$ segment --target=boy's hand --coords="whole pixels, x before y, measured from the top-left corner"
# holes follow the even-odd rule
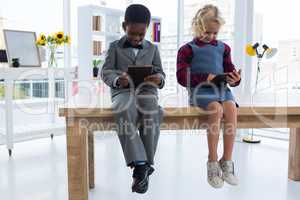
[[[209,74],[207,78],[207,81],[210,81],[212,80],[217,76],[213,74]]]
[[[145,77],[144,81],[153,83],[157,85],[158,87],[160,85],[162,80],[161,81],[161,76],[158,74],[155,74]]]
[[[120,77],[119,77],[118,81],[118,85],[123,88],[124,88],[128,87],[129,83],[129,77],[127,73],[125,72],[124,71]]]
[[[227,81],[230,86],[234,86],[237,82],[241,80],[241,68],[239,71],[235,71],[235,70],[232,72],[228,73],[227,80]]]

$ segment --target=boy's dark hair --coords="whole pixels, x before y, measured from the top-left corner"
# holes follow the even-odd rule
[[[143,5],[139,4],[133,4],[129,6],[128,6],[125,12],[125,23],[144,23],[148,25],[150,24],[151,14],[148,8]]]

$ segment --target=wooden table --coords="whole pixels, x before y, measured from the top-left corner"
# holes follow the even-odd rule
[[[98,130],[112,130],[115,125],[111,109],[97,108],[61,108],[58,115],[66,117],[67,131],[67,148],[68,170],[68,180],[69,200],[88,200],[88,193],[90,188],[94,188],[94,142],[93,131]],[[300,107],[240,107],[238,113],[238,128],[290,128],[289,152],[288,171],[288,178],[295,181],[300,181]],[[203,124],[206,122],[208,113],[196,107],[186,107],[182,108],[164,108],[164,120],[161,129],[173,130],[204,129]]]

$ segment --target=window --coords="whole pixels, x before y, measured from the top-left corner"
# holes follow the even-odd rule
[[[160,49],[160,53],[163,65],[164,72],[166,73],[166,80],[164,88],[159,92],[164,95],[160,95],[160,99],[162,106],[167,106],[171,105],[175,103],[176,99],[170,97],[177,93],[177,82],[175,74],[176,65],[177,47],[177,1],[171,0],[163,0],[165,1],[157,0],[153,0],[149,1],[145,0],[141,1],[127,1],[127,6],[131,3],[141,3],[147,6],[150,10],[152,15],[161,19],[161,41],[158,45]],[[167,12],[165,11],[167,7]]]
[[[50,33],[58,30],[62,30],[63,26],[63,10],[62,8],[63,4],[61,0],[28,0],[24,1],[14,0],[6,1],[8,0],[0,0],[1,6],[0,16],[2,19],[2,23],[4,24],[5,28],[12,29],[28,30],[32,31]],[[28,12],[33,10],[35,12]]]
[[[300,92],[299,84],[300,68],[299,69],[300,61],[299,51],[300,47],[300,27],[295,25],[295,20],[300,17],[298,10],[300,2],[295,0],[278,1],[262,0],[254,0],[254,42],[258,42],[262,44],[266,44],[270,47],[274,47],[278,48],[277,54],[271,59],[263,59],[261,65],[261,72],[259,74],[257,94],[253,98],[255,103],[261,104],[259,103],[275,106],[299,106]],[[286,139],[288,138],[288,130],[284,129],[276,129],[270,132],[263,130],[257,131],[258,134],[273,138]],[[254,68],[256,68],[256,61],[254,58]]]
[[[166,74],[166,84],[162,92],[165,95],[161,95],[160,101],[165,103],[163,106],[175,105],[180,106],[186,105],[187,101],[187,97],[186,90],[182,88],[177,84],[176,75],[176,69],[177,45],[177,22],[178,24],[177,15],[177,1],[171,0],[159,1],[161,0],[151,0],[153,1],[141,0],[137,1],[131,0],[126,0],[127,5],[131,3],[141,3],[147,6],[152,11],[152,15],[160,17],[162,22],[162,37],[160,47],[160,52],[163,63],[163,67]],[[184,42],[190,41],[192,39],[191,28],[191,21],[197,10],[206,4],[211,3],[219,7],[226,21],[226,23],[222,29],[219,35],[219,39],[227,42],[231,47],[233,42],[234,6],[234,0],[212,0],[208,1],[190,0],[184,0],[184,16],[180,16],[184,19]],[[173,97],[176,96],[180,99],[183,99],[183,101],[179,100]],[[166,13],[166,6],[168,10]]]
[[[161,92],[165,93],[171,91],[176,92],[177,87],[176,82],[176,78],[174,69],[176,69],[176,64],[177,44],[176,46],[177,38],[176,34],[177,30],[177,2],[173,0],[163,0],[165,1],[158,0],[154,0],[150,1],[146,0],[108,0],[106,1],[101,1],[93,2],[93,4],[100,6],[105,6],[109,8],[118,9],[124,11],[128,5],[135,3],[140,3],[148,7],[151,11],[152,17],[157,18],[161,21],[161,31],[160,42],[155,43],[159,47],[163,65],[164,70],[167,75],[167,79],[166,84],[164,88]],[[77,47],[77,39],[75,33],[77,30],[77,9],[79,6],[86,5],[86,1],[76,1],[73,3],[72,1],[72,37],[76,40],[73,44],[74,49],[78,48]],[[75,50],[73,56],[77,57]],[[164,9],[168,6],[168,12]],[[148,33],[147,38],[148,39],[150,38]],[[121,31],[122,35],[125,32]],[[104,95],[109,95],[108,93]]]
[[[184,36],[185,41],[189,41],[192,39],[191,28],[191,23],[193,18],[198,10],[202,7],[207,4],[212,4],[218,7],[220,11],[222,16],[225,20],[225,23],[223,27],[222,27],[218,36],[218,39],[227,42],[231,47],[232,45],[234,33],[234,0],[185,0],[184,3],[184,30],[185,38]]]
[[[234,0],[184,0],[184,17],[183,15],[184,23],[183,21],[184,27],[184,33],[183,40],[184,38],[184,43],[191,41],[193,38],[192,34],[191,27],[192,20],[198,10],[207,4],[212,4],[218,7],[220,11],[222,16],[225,20],[225,24],[224,25],[221,29],[218,36],[218,39],[223,41],[227,43],[231,48],[232,49],[232,53],[234,53],[233,47],[234,27]],[[187,98],[188,94],[186,89],[182,87],[177,84],[177,91],[180,99],[182,99],[180,105],[181,106],[187,105]],[[175,55],[171,55],[176,57],[176,53],[173,54]],[[175,82],[176,80],[176,76],[174,76]]]
[[[15,81],[14,86],[14,93],[13,98],[16,99],[26,99],[31,98],[31,85],[29,81]]]
[[[34,31],[37,35],[40,33],[50,34],[54,32],[61,31],[63,30],[63,1],[59,0],[39,0],[41,1],[33,0],[22,1],[14,0],[7,1],[5,0],[0,0],[1,7],[0,10],[0,49],[5,48],[4,43],[4,39],[2,33],[2,29],[10,29],[19,30]],[[44,98],[48,97],[48,80],[25,80],[23,81],[16,81],[14,84],[14,99]],[[64,98],[64,90],[63,81],[58,81],[60,82],[56,82],[56,97]],[[4,100],[4,83],[2,80],[0,83],[0,100]],[[59,61],[59,67],[63,67],[63,58],[61,55]],[[31,10],[35,7],[34,12],[28,12],[28,10]],[[47,66],[46,61],[42,65]]]
[[[36,81],[32,83],[32,97],[35,98],[47,98],[48,96],[48,84],[47,80],[42,80],[40,81]]]
[[[33,31],[37,34],[42,33],[49,34],[63,30],[63,2],[60,0],[39,0],[41,1],[33,0],[28,0],[24,1],[12,0],[9,1],[5,0],[0,0],[1,7],[0,16],[0,43],[2,43],[1,40],[3,40],[2,31],[3,28],[8,29],[18,30]],[[63,62],[62,59],[58,59],[58,64],[61,66]],[[46,61],[41,64],[47,65]],[[33,8],[34,12],[30,12]],[[0,48],[5,45],[3,43]]]
[[[55,85],[55,97],[58,98],[65,98],[65,91],[64,80],[62,79],[58,80],[56,80]]]
[[[299,105],[300,91],[297,86],[299,83],[300,67],[299,69],[300,61],[300,57],[299,53],[300,45],[300,27],[295,26],[295,19],[300,17],[298,10],[300,2],[293,0],[280,1],[258,0],[254,0],[254,41],[262,44],[266,44],[270,47],[274,47],[278,48],[277,54],[271,59],[262,59],[261,71],[259,77],[257,101],[263,101],[265,96],[272,96],[273,98],[269,99],[267,103],[273,105]],[[265,87],[264,77],[265,77],[271,80],[271,87]],[[277,98],[278,92],[283,90],[287,91],[283,93],[280,92],[281,97]],[[272,4],[272,9],[265,9],[271,6],[269,5]],[[284,11],[284,15],[280,14]],[[254,59],[254,66],[256,63]]]
[[[5,94],[4,85],[4,81],[2,80],[0,80],[0,101],[4,99],[5,98],[4,94],[5,96],[4,92]]]

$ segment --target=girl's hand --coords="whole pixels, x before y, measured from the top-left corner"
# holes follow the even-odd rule
[[[162,80],[161,81],[161,76],[157,74],[155,74],[145,77],[144,81],[153,83],[158,86],[160,85]]]
[[[121,76],[120,76],[118,80],[118,84],[123,88],[124,88],[128,87],[129,83],[129,77],[127,73],[125,72],[123,72]]]
[[[207,81],[210,81],[212,80],[217,76],[213,74],[209,74],[207,78]]]
[[[237,82],[241,80],[241,68],[239,71],[235,71],[235,70],[232,72],[228,73],[227,80],[227,81],[230,86],[234,86]]]

